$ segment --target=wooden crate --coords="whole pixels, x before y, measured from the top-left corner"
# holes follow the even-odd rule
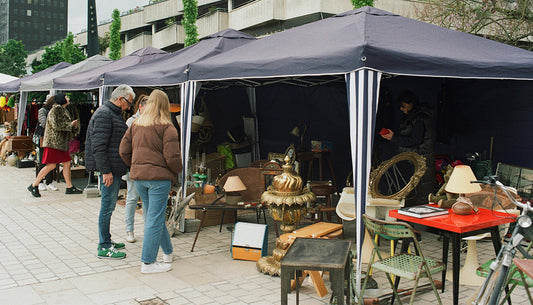
[[[16,136],[14,137],[9,137],[7,147],[8,151],[29,151],[33,150],[33,143],[30,137],[28,136]]]

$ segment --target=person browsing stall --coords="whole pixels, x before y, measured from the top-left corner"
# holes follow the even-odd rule
[[[145,220],[145,228],[141,260],[141,273],[152,273],[165,272],[171,270],[173,248],[169,234],[165,224],[165,216],[168,197],[172,184],[175,183],[182,168],[177,130],[171,122],[169,98],[162,90],[154,90],[148,98],[143,114],[133,122],[132,126],[126,131],[120,146],[120,154],[125,163],[130,165],[130,178],[135,180],[135,185],[143,203],[143,209],[146,213]],[[159,246],[163,251],[163,262],[156,262]]]
[[[70,100],[64,93],[58,93],[54,98],[55,102],[47,117],[46,125],[43,142],[43,152],[42,163],[47,165],[42,168],[32,184],[26,189],[35,197],[41,197],[38,186],[48,173],[55,169],[57,164],[61,163],[63,167],[63,174],[66,184],[66,194],[81,194],[82,191],[73,186],[71,178],[71,158],[69,152],[69,141],[80,131],[79,120],[72,120],[69,112],[65,109]]]
[[[128,167],[121,159],[119,153],[120,142],[127,129],[127,126],[122,116],[124,111],[131,108],[135,95],[134,91],[130,86],[124,85],[120,85],[112,92],[110,100],[106,102],[95,111],[90,120],[86,135],[85,154],[86,170],[100,173],[99,174],[101,201],[98,223],[99,240],[97,256],[100,258],[117,259],[122,259],[126,257],[126,253],[117,250],[125,247],[124,243],[113,242],[111,239],[110,228],[111,217],[116,205],[121,182],[121,177],[127,172]]]
[[[126,240],[131,243],[136,241],[134,234],[134,218],[135,212],[137,208],[137,204],[139,197],[138,193],[135,186],[134,181],[130,179],[128,172],[122,179],[127,182],[127,191],[125,207]],[[143,94],[138,97],[138,99],[134,109],[136,109],[135,114],[130,117],[126,122],[128,128],[132,126],[133,121],[139,117],[143,112],[148,96]]]

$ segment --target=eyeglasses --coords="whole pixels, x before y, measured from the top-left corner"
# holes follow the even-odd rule
[[[129,106],[129,107],[133,107],[133,102],[128,99],[124,97],[121,97],[122,99],[126,101]]]

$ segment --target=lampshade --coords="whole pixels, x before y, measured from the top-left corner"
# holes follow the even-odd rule
[[[291,131],[290,134],[294,136],[298,136],[296,137],[300,136],[300,131],[298,126],[294,127]]]
[[[230,176],[226,181],[224,188],[226,192],[238,192],[243,191],[247,189],[246,187],[238,176]]]
[[[450,178],[444,190],[450,193],[463,194],[473,193],[481,191],[480,185],[475,183],[470,182],[477,180],[470,166],[466,165],[458,165],[454,167],[454,168]]]

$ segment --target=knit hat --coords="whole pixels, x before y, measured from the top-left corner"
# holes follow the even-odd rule
[[[67,101],[65,97],[66,96],[65,93],[59,93],[55,95],[55,103],[61,105],[63,105],[67,103]]]

